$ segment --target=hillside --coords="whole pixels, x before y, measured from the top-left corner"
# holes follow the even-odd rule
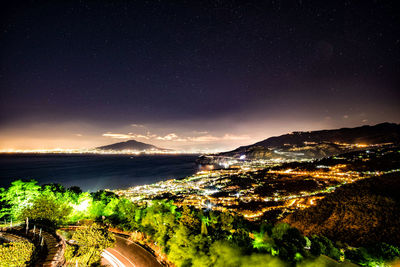
[[[398,246],[400,245],[400,219],[400,194],[400,174],[394,173],[364,180],[343,186],[317,203],[317,205],[304,210],[298,211],[286,217],[283,221],[292,225],[300,230],[306,235],[323,235],[331,239],[347,243],[353,246],[361,246],[373,244],[379,242],[383,242]]]
[[[254,144],[254,146],[274,147],[278,146],[282,146],[285,144],[298,145],[302,145],[306,142],[317,142],[315,143],[327,142],[334,143],[334,142],[351,144],[355,143],[370,144],[393,142],[400,142],[400,125],[392,123],[382,123],[374,126],[364,126],[352,128],[345,128],[330,130],[325,130],[305,132],[295,132],[277,137],[272,137]]]
[[[217,156],[239,157],[244,154],[249,159],[269,159],[278,158],[293,159],[316,158],[322,158],[354,150],[356,148],[344,144],[360,144],[367,145],[387,143],[400,143],[400,124],[390,123],[382,123],[374,126],[364,126],[353,128],[345,128],[330,130],[324,130],[304,132],[297,132],[269,138],[248,146],[243,146],[231,151],[218,154]]]
[[[125,150],[146,151],[150,151],[154,150],[159,151],[166,151],[170,149],[159,148],[153,145],[144,143],[143,142],[139,142],[135,140],[129,140],[124,142],[120,142],[104,146],[98,147],[95,149],[104,150],[109,150],[120,151]]]

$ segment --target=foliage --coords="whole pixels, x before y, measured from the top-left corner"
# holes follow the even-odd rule
[[[283,266],[287,266],[284,262],[275,257],[265,254],[254,253],[250,255],[245,255],[241,249],[237,246],[225,241],[217,241],[212,244],[210,249],[211,253],[211,260],[212,266],[251,266],[255,267],[260,266],[277,266],[275,267]]]
[[[377,266],[389,266],[385,263],[391,262],[395,260],[400,258],[400,252],[398,248],[385,243],[379,243],[371,246],[353,249],[346,251],[346,257],[356,263],[362,266],[376,267]]]
[[[51,185],[38,186],[35,181],[26,182],[16,181],[7,189],[0,189],[0,200],[2,204],[0,211],[1,216],[15,219],[28,217],[37,220],[46,220],[56,224],[67,224],[81,222],[87,220],[96,221],[104,225],[116,227],[127,231],[138,232],[143,241],[152,243],[161,248],[175,266],[283,266],[287,263],[294,265],[303,262],[310,266],[316,266],[325,259],[318,255],[324,255],[337,260],[349,259],[356,263],[369,266],[375,263],[391,261],[399,257],[399,248],[383,243],[356,249],[347,249],[347,245],[338,245],[320,234],[306,237],[297,229],[286,223],[270,224],[253,223],[236,214],[209,210],[200,210],[185,206],[178,208],[172,201],[156,200],[140,205],[106,190],[93,193],[83,192],[77,187],[66,189],[59,185]],[[71,238],[77,243],[67,247],[65,255],[70,262],[77,262],[83,266],[90,266],[99,261],[101,251],[114,244],[114,238],[106,229],[96,224],[75,232]],[[315,220],[325,221],[323,215]],[[343,249],[347,250],[343,256]]]
[[[54,197],[50,196],[41,195],[34,200],[31,205],[28,206],[21,211],[21,218],[27,218],[33,219],[37,221],[48,221],[53,222],[57,224],[64,222],[71,212],[73,208],[66,204],[59,201]]]
[[[107,229],[96,224],[90,226],[82,229],[79,229],[73,233],[72,238],[77,244],[74,246],[69,246],[66,255],[66,259],[71,262],[75,262],[77,261],[86,266],[91,266],[95,264],[100,262],[101,254],[103,250],[109,247],[113,247],[115,242],[115,238],[112,233],[107,230]]]
[[[38,186],[36,181],[32,180],[28,182],[24,182],[20,180],[12,182],[11,186],[6,190],[2,189],[0,191],[0,199],[3,204],[0,213],[0,218],[6,217],[10,219],[16,220],[20,218],[22,210],[30,205],[40,194],[39,190],[41,186]]]
[[[295,228],[290,227],[289,225],[280,223],[272,227],[268,226],[265,232],[263,231],[254,233],[253,247],[261,252],[267,252],[272,255],[277,255],[286,261],[292,262],[296,262],[300,261],[304,258],[309,256],[309,253],[306,249],[307,245],[310,245],[311,241],[305,237]]]
[[[91,219],[95,220],[107,216],[112,216],[115,212],[116,207],[119,203],[118,196],[111,192],[101,191],[91,194],[86,192],[82,192],[79,188],[75,187],[67,189],[57,184],[51,184],[40,186],[33,180],[27,182],[18,180],[13,182],[8,189],[1,188],[0,191],[0,218],[13,219],[14,221],[19,220],[24,220],[26,216],[33,219],[50,221],[54,223],[61,224],[73,223],[83,219]]]
[[[340,260],[341,256],[341,253],[339,249],[335,247],[331,240],[323,236],[314,236],[310,238],[311,244],[311,250],[310,250],[313,255],[317,256],[322,255],[320,254],[326,255],[336,260]]]
[[[0,244],[0,267],[12,267],[27,266],[27,264],[30,260],[34,250],[33,244],[27,241],[23,240],[21,241],[8,243]]]

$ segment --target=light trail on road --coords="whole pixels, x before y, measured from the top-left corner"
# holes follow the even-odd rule
[[[103,253],[103,261],[106,261],[114,267],[118,267],[122,266],[127,267],[159,267],[163,266],[157,259],[157,258],[148,251],[139,245],[132,241],[119,235],[115,235],[116,239],[115,247],[106,249]]]
[[[125,267],[125,265],[121,262],[112,254],[109,251],[105,250],[104,250],[101,255],[104,259],[114,267]]]

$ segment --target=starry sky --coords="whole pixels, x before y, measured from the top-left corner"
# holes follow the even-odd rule
[[[190,151],[197,150],[219,151],[253,143],[271,136],[299,130],[310,130],[357,126],[385,122],[400,122],[399,63],[400,59],[399,12],[393,1],[229,1],[166,1],[17,1],[9,1],[0,12],[0,149],[65,148],[87,148],[132,139],[165,147]]]

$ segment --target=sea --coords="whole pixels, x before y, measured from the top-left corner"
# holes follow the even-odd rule
[[[153,183],[174,178],[181,178],[189,176],[195,173],[200,169],[196,162],[198,155],[112,155],[50,154],[0,154],[0,187],[8,187],[12,181],[19,179],[26,180],[34,179],[38,181],[38,184],[59,183],[65,187],[78,186],[83,190],[93,192],[102,189],[123,189],[134,186]]]

